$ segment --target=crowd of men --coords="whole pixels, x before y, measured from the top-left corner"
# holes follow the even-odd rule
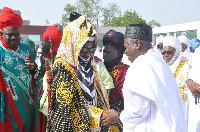
[[[58,132],[62,131],[70,132],[77,131],[84,132],[88,131],[101,132],[176,132],[191,132],[200,131],[199,97],[200,89],[200,61],[199,57],[200,51],[200,41],[197,39],[189,40],[184,33],[176,38],[170,35],[157,37],[155,47],[152,46],[152,28],[146,25],[140,24],[131,24],[126,27],[125,34],[110,29],[103,37],[103,51],[97,51],[102,49],[98,44],[98,37],[95,25],[87,18],[81,14],[74,12],[70,13],[69,22],[67,26],[63,30],[59,25],[55,24],[47,28],[43,35],[42,47],[36,51],[34,42],[28,39],[24,42],[20,41],[20,28],[23,22],[22,18],[11,9],[5,6],[0,15],[0,131],[3,132],[40,132],[49,131]],[[125,54],[129,62],[125,64],[122,59]]]

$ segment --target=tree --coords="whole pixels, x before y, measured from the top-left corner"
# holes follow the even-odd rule
[[[97,27],[99,25],[99,21],[103,22],[103,24],[107,25],[105,24],[109,23],[109,22],[111,18],[116,16],[121,13],[120,11],[120,7],[113,3],[114,4],[109,4],[108,7],[103,8],[101,5],[102,1],[103,0],[76,0],[76,1],[75,5],[73,5],[67,4],[64,9],[65,13],[65,14],[62,15],[62,24],[65,25],[69,22],[69,16],[70,12],[77,12],[85,16],[91,20],[92,22],[96,22]],[[103,20],[100,19],[100,17],[103,17]],[[112,14],[109,14],[110,13]]]
[[[111,23],[111,21],[113,18],[119,16],[117,17],[121,16],[121,11],[120,7],[116,4],[114,3],[110,3],[107,8],[106,6],[103,10],[103,15],[104,19],[101,21],[104,26],[109,26]]]
[[[110,22],[109,26],[118,27],[125,27],[129,25],[130,24],[137,24],[141,23],[147,25],[146,22],[146,20],[143,20],[141,15],[140,17],[137,12],[136,14],[136,11],[134,10],[135,11],[129,10],[128,10],[124,12],[123,16],[116,17],[112,18],[111,22]]]
[[[154,20],[151,20],[148,24],[149,26],[153,28],[156,27],[160,27],[162,25]]]
[[[63,14],[62,17],[62,22],[61,20],[62,25],[66,25],[69,21],[69,16],[70,12],[78,11],[77,10],[77,8],[73,5],[67,4],[64,9],[66,13],[67,14]]]

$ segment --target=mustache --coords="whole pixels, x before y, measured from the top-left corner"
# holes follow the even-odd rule
[[[172,57],[164,57],[164,59],[168,59],[166,60],[172,59]]]

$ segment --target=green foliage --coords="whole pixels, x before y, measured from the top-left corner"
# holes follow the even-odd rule
[[[73,5],[67,4],[64,9],[65,13],[65,14],[62,15],[62,24],[65,25],[69,22],[69,14],[72,12],[77,12],[85,16],[91,20],[92,21],[96,21],[98,19],[99,15],[99,13],[103,10],[101,6],[102,0],[76,0],[76,1],[75,5]]]
[[[67,4],[64,9],[65,12],[66,13],[62,15],[62,25],[67,25],[67,24],[69,21],[69,15],[72,11],[73,12],[77,11],[77,8],[73,5]]]
[[[136,11],[134,10],[135,11],[129,10],[128,10],[124,12],[123,16],[115,17],[112,19],[109,25],[109,26],[118,27],[125,27],[131,24],[138,24],[140,23],[148,25],[146,23],[146,20],[143,20],[141,15],[140,17],[137,12],[136,14]]]
[[[69,24],[69,14],[72,12],[77,12],[87,17],[88,18],[98,26],[99,24],[99,20],[104,26],[121,27],[125,27],[129,25],[130,24],[138,24],[140,23],[148,25],[152,27],[157,27],[161,26],[159,23],[153,20],[151,21],[147,24],[145,20],[134,10],[129,10],[125,11],[123,15],[121,15],[121,7],[114,3],[110,3],[107,7],[103,7],[101,6],[102,0],[76,0],[76,1],[75,5],[73,5],[67,4],[64,9],[65,13],[65,14],[62,15],[62,25],[67,25],[68,22]]]
[[[121,14],[120,7],[116,4],[113,3],[108,5],[109,6],[104,8],[101,6],[102,0],[76,0],[76,1],[75,5],[73,5],[67,4],[64,9],[65,13],[65,14],[62,15],[62,24],[65,25],[69,22],[69,16],[70,12],[77,12],[85,16],[91,20],[92,22],[96,22],[96,25],[98,25],[99,19],[104,18],[101,21],[103,24],[107,26],[113,17],[117,17],[116,16]]]
[[[162,25],[154,20],[151,20],[148,24],[149,26],[153,28],[156,27],[160,27]]]
[[[103,15],[102,15],[104,19],[100,22],[102,22],[104,26],[108,26],[111,25],[111,21],[114,17],[119,16],[121,15],[121,11],[120,7],[116,4],[114,3],[110,3],[107,8],[106,6],[103,11]]]

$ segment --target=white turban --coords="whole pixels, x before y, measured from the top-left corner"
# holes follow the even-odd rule
[[[180,43],[179,39],[176,38],[172,36],[166,36],[165,38],[164,36],[163,43],[163,47],[169,46],[176,49],[177,51],[181,51],[182,49],[181,43]]]
[[[42,52],[42,48],[38,48],[37,52]]]
[[[185,43],[183,44],[187,45],[187,47],[190,46],[190,40],[184,35],[179,36],[177,37],[181,43]]]
[[[161,34],[160,36],[156,38],[156,43],[163,43],[163,40],[164,38]]]

